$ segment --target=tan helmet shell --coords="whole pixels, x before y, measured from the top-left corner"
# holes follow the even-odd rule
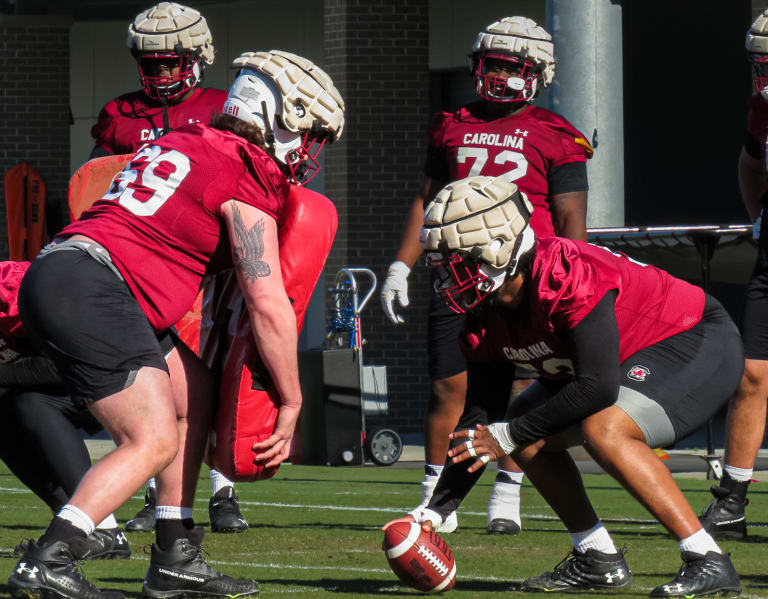
[[[549,86],[554,78],[555,68],[554,46],[551,35],[534,21],[525,17],[516,16],[504,18],[487,26],[484,31],[479,33],[473,46],[473,53],[489,51],[510,54],[522,54],[536,63],[543,66],[542,81],[544,87]]]
[[[425,210],[424,225],[420,233],[420,245],[428,251],[439,251],[444,247],[452,251],[472,252],[473,248],[481,248],[479,255],[472,253],[475,257],[497,269],[503,269],[510,263],[516,240],[528,225],[533,208],[528,199],[515,184],[500,177],[475,176],[455,181],[444,187],[428,205]],[[514,199],[518,193],[529,214],[522,213]]]
[[[746,35],[746,39],[745,44],[747,51],[751,53],[768,54],[768,10],[766,10],[754,21]]]
[[[199,49],[201,61],[209,65],[214,62],[214,48],[211,34],[205,19],[197,10],[172,2],[161,2],[137,15],[129,26],[127,44],[129,48],[138,52],[153,52],[174,51],[177,44],[190,51]]]
[[[233,67],[252,69],[270,78],[275,83],[282,98],[282,111],[278,115],[284,128],[295,133],[308,130],[317,125],[329,133],[334,141],[340,138],[345,124],[344,101],[331,79],[323,70],[308,60],[291,53],[277,50],[266,52],[246,52],[234,60]],[[296,110],[299,104],[304,110]]]

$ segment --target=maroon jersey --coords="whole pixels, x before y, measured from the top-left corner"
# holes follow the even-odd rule
[[[6,364],[14,362],[19,358],[34,355],[38,353],[27,340],[20,320],[17,301],[19,288],[22,278],[31,264],[27,262],[15,262],[9,261],[0,263],[0,364]]]
[[[582,242],[558,238],[546,238],[538,241],[537,253],[527,287],[529,295],[524,301],[525,313],[513,313],[505,308],[489,308],[468,317],[461,340],[464,353],[470,361],[508,361],[536,370],[543,378],[568,378],[574,375],[571,358],[559,333],[573,328],[593,309],[609,290],[617,290],[615,310],[620,342],[620,363],[638,351],[690,328],[700,321],[705,299],[703,290],[650,265],[645,265],[601,247]]]
[[[97,123],[92,127],[91,134],[97,145],[113,154],[127,154],[136,152],[141,145],[159,138],[163,133],[164,120],[162,104],[147,97],[142,91],[135,91],[121,96],[107,103],[100,112]],[[169,127],[174,130],[188,124],[200,122],[208,124],[212,113],[220,112],[228,96],[227,91],[211,88],[195,88],[190,98],[178,103],[168,105]]]
[[[549,206],[548,173],[554,167],[575,162],[584,163],[592,154],[592,148],[582,134],[563,117],[546,109],[530,106],[516,114],[489,121],[483,111],[483,101],[462,107],[454,112],[441,112],[435,116],[428,132],[432,153],[444,157],[443,164],[428,164],[425,174],[439,181],[453,181],[471,176],[482,175],[494,177],[504,175],[507,180],[515,182],[528,197],[535,209],[530,222],[538,238],[556,235]]]
[[[279,223],[289,188],[287,180],[271,157],[239,136],[201,124],[193,124],[169,133],[137,153],[115,180],[111,189],[76,221],[61,231],[63,237],[80,234],[90,237],[106,248],[154,328],[161,332],[176,323],[193,304],[204,275],[232,266],[225,227],[220,214],[220,205],[232,199],[251,205],[270,215]]]

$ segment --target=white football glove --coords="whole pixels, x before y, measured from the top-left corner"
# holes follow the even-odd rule
[[[411,270],[403,261],[395,261],[390,266],[383,284],[381,294],[381,300],[384,311],[387,316],[393,324],[399,324],[404,322],[404,318],[396,313],[394,309],[395,298],[401,307],[407,307],[409,304],[407,278]]]
[[[415,519],[418,524],[422,524],[428,521],[431,521],[433,530],[437,532],[443,522],[443,519],[441,515],[433,510],[426,508],[417,508],[408,513]]]

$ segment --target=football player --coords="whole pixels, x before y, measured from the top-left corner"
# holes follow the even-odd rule
[[[137,63],[142,90],[122,95],[106,104],[91,132],[96,144],[89,158],[111,154],[133,154],[141,146],[158,138],[166,132],[190,123],[201,122],[208,123],[212,114],[220,111],[227,97],[227,91],[201,87],[206,66],[214,62],[214,49],[211,34],[205,19],[197,10],[171,2],[162,2],[138,14],[128,28],[127,44]],[[213,532],[242,532],[248,529],[248,524],[240,511],[233,483],[211,465],[212,496],[209,501],[210,526]],[[133,532],[155,530],[156,489],[154,480],[149,480],[145,495],[145,504],[133,518],[126,523],[126,530]]]
[[[18,287],[29,262],[2,262],[0,266],[0,393],[5,410],[0,426],[0,458],[18,478],[56,513],[65,505],[91,463],[87,449],[78,428],[92,434],[103,428],[87,410],[74,404],[53,364],[37,352],[27,339],[19,318],[17,304]],[[129,558],[131,553],[130,546],[113,514],[109,514],[87,538],[88,552],[86,559]],[[22,543],[15,550],[23,551]]]
[[[738,179],[743,202],[754,225],[755,236],[758,240],[758,257],[746,291],[742,331],[745,354],[745,371],[738,389],[729,403],[726,424],[726,435],[723,476],[718,486],[712,488],[713,500],[700,517],[702,524],[713,536],[741,539],[747,536],[745,509],[748,501],[746,496],[756,458],[764,437],[768,396],[768,235],[766,218],[761,218],[766,200],[766,144],[768,140],[768,11],[764,11],[753,23],[746,37],[746,47],[751,64],[754,92],[749,102],[746,138],[738,160]]]
[[[28,594],[50,593],[70,599],[91,599],[105,595],[78,573],[75,563],[86,551],[84,540],[97,522],[128,499],[151,475],[157,477],[156,535],[143,588],[144,596],[156,598],[188,594],[217,597],[244,597],[259,594],[258,582],[225,576],[208,565],[201,554],[202,529],[194,528],[192,517],[194,496],[213,411],[212,394],[188,394],[173,387],[188,380],[183,376],[172,379],[155,336],[177,322],[192,307],[203,277],[229,267],[235,270],[249,315],[255,343],[281,400],[273,435],[253,445],[255,463],[269,469],[286,460],[302,401],[297,366],[296,318],[281,278],[277,229],[291,185],[307,180],[316,170],[316,157],[324,143],[339,139],[344,125],[344,102],[328,76],[311,62],[286,52],[245,53],[233,63],[239,70],[222,113],[213,116],[210,125],[195,123],[169,133],[137,152],[107,193],[75,222],[66,227],[30,267],[19,291],[19,312],[30,340],[52,359],[76,401],[84,403],[116,441],[117,448],[94,465],[38,541],[31,541],[8,581],[13,592]],[[203,364],[193,353],[176,351],[182,376]]]
[[[127,45],[137,64],[142,89],[122,95],[110,101],[103,107],[90,133],[96,142],[89,158],[106,155],[134,153],[141,146],[158,138],[165,133],[190,123],[200,122],[208,123],[212,114],[220,111],[227,97],[227,91],[201,87],[206,66],[214,62],[214,48],[211,34],[205,19],[197,10],[172,2],[162,2],[138,14],[128,28]]]
[[[429,143],[422,191],[413,203],[396,258],[389,268],[381,293],[384,311],[394,324],[404,322],[398,308],[408,306],[408,274],[422,252],[417,240],[425,206],[446,183],[469,176],[480,175],[501,176],[516,183],[529,197],[535,208],[532,225],[540,237],[556,235],[574,239],[586,240],[587,173],[585,161],[593,155],[591,145],[564,117],[531,104],[541,89],[551,84],[555,73],[554,47],[549,34],[530,19],[518,16],[504,18],[490,25],[477,35],[471,56],[471,71],[481,100],[453,111],[437,113],[429,129]],[[425,474],[422,484],[422,501],[414,512],[426,506],[443,465],[448,447],[448,435],[454,430],[463,409],[466,389],[466,365],[457,343],[464,316],[448,311],[436,295],[431,293],[428,329],[428,366],[432,389],[425,426]],[[517,534],[520,530],[519,493],[523,475],[510,458],[501,461],[488,506],[488,533]],[[439,532],[451,532],[458,524],[453,513],[441,527]],[[520,371],[518,390],[531,375]]]
[[[444,470],[430,502],[418,519],[428,528],[452,513],[491,460],[511,454],[566,526],[574,548],[554,570],[523,581],[523,590],[560,592],[617,589],[631,586],[631,574],[624,557],[593,510],[568,447],[583,445],[597,463],[625,487],[678,541],[684,563],[675,579],[651,590],[650,597],[685,597],[738,594],[742,587],[732,562],[702,526],[665,465],[656,457],[652,447],[669,447],[699,428],[726,403],[744,371],[739,331],[720,304],[701,290],[656,268],[583,242],[553,237],[538,238],[532,227],[533,207],[515,185],[501,178],[471,177],[448,185],[427,207],[420,240],[436,275],[439,295],[450,309],[467,315],[461,343],[469,364],[467,403]],[[533,369],[541,377],[510,403],[508,395],[517,363]]]

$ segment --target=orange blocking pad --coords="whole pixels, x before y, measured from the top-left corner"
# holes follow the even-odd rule
[[[29,164],[23,162],[9,169],[4,178],[9,251],[9,257],[11,261],[33,260],[41,249],[48,241],[45,224],[45,210],[46,184],[40,172]]]

